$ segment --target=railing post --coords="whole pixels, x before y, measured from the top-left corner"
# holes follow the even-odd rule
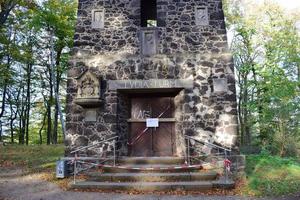
[[[114,159],[113,157],[114,161],[114,167],[116,164],[116,151],[115,147],[116,149],[116,144],[114,143],[116,143],[115,139],[113,143],[114,155]]]
[[[190,167],[190,139],[188,137],[188,164]]]
[[[77,166],[77,152],[75,153],[74,164],[74,174],[73,181],[75,185],[76,183],[76,178],[77,168],[76,164]]]
[[[228,180],[228,176],[227,165],[228,164],[224,163],[225,175],[225,182],[226,184]],[[225,149],[225,160],[227,163],[227,152]]]
[[[186,148],[185,155],[185,164],[188,165],[188,148]],[[187,138],[185,136],[185,142],[187,142]]]
[[[185,155],[185,163],[187,166],[188,162],[187,160],[189,159],[187,158],[188,156],[187,150],[186,148]],[[184,140],[185,138],[185,143],[187,139],[185,136]]]

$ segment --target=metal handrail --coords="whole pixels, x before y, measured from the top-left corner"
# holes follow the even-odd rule
[[[81,147],[71,152],[71,154],[75,154],[73,159],[74,163],[74,175],[73,180],[75,185],[76,181],[76,177],[77,173],[90,169],[94,167],[98,166],[98,164],[90,163],[84,162],[86,161],[81,161],[79,160],[77,155],[79,151],[85,150],[93,148],[95,148],[99,145],[101,144],[105,144],[107,142],[113,141],[113,164],[115,167],[116,163],[116,140],[118,137],[119,136],[114,136],[114,137],[98,142],[94,144],[83,147]],[[77,163],[88,164],[92,165],[90,166],[92,167],[88,167],[82,170],[78,170],[77,167]],[[82,158],[80,159],[82,160]]]
[[[79,148],[71,152],[71,154],[76,153],[80,151],[89,149],[98,145],[102,144],[106,142],[109,142],[110,141],[118,138],[118,136],[114,136],[114,137],[108,139],[95,143],[94,144],[82,147]]]
[[[194,140],[196,142],[201,143],[201,144],[210,146],[218,149],[218,153],[220,149],[224,151],[224,162],[228,160],[228,155],[226,154],[231,152],[231,149],[228,149],[218,145],[214,144],[198,139],[196,139],[190,136],[184,135],[185,139],[186,139],[188,144],[187,145],[187,151],[186,162],[189,166],[191,162],[190,159],[191,158],[190,151],[190,140]],[[226,183],[228,180],[228,171],[226,167],[224,166],[225,181]],[[220,153],[219,155],[221,155]]]
[[[191,139],[199,143],[203,143],[207,145],[209,145],[215,147],[219,149],[221,149],[225,151],[231,152],[231,149],[228,149],[218,145],[201,140],[197,139],[196,139],[190,136],[185,135],[184,137],[190,139]]]

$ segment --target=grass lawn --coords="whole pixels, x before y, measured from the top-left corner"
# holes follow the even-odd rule
[[[33,172],[42,171],[48,169],[54,169],[56,164],[57,160],[64,155],[64,145],[40,145],[28,146],[12,145],[4,146],[0,147],[0,167],[21,167],[26,170],[29,170],[29,172]]]
[[[246,159],[246,173],[247,177],[246,184],[244,190],[246,193],[257,196],[277,196],[300,192],[300,163],[294,159],[288,158],[282,158],[274,156],[266,155],[249,155]]]

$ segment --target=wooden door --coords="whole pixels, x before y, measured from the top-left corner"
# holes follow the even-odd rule
[[[174,132],[174,123],[172,122],[162,122],[164,123],[160,123],[160,127],[155,130],[153,130],[152,135],[153,144],[152,148],[153,152],[153,156],[159,156],[157,157],[164,156],[173,156],[174,142],[173,134]]]
[[[132,98],[131,103],[131,126],[129,137],[130,137],[129,141],[131,142],[130,148],[130,156],[172,156],[174,151],[174,122],[170,122],[166,119],[172,119],[174,116],[174,112],[173,97],[156,97],[154,98]],[[146,128],[146,118],[159,118],[164,120],[159,122],[159,128]]]
[[[152,151],[152,134],[151,129],[147,129],[145,123],[139,122],[133,122],[131,123],[130,134],[130,140],[128,140],[134,143],[130,147],[131,155],[132,156],[152,156],[153,152]],[[131,119],[138,120],[143,120],[151,117],[152,107],[151,102],[149,99],[141,98],[133,98],[131,101]],[[135,141],[137,137],[141,135],[142,133],[142,135],[139,140]]]
[[[174,139],[173,135],[174,131],[174,122],[160,122],[159,127],[160,128],[153,129],[152,137],[153,143],[153,147],[152,145],[154,157],[155,156],[172,156],[173,154],[173,147]],[[157,98],[153,100],[153,105],[152,103],[153,109],[153,115],[154,117],[158,117],[162,119],[169,119],[174,117],[174,113],[173,98],[167,97],[160,97],[162,98]]]

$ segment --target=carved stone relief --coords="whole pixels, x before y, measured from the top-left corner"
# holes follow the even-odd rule
[[[209,20],[208,11],[207,7],[196,7],[195,13],[195,17],[196,25],[201,26],[205,26],[209,25]]]
[[[104,27],[104,9],[98,9],[96,10],[92,10],[92,28],[99,29],[103,29]]]
[[[157,31],[154,29],[145,29],[141,31],[142,49],[142,54],[145,55],[155,55],[157,52],[157,39],[158,41],[157,35]]]
[[[77,97],[76,95],[75,103],[76,103],[83,106],[85,105],[88,106],[93,106],[101,102],[100,97],[100,82],[98,78],[93,74],[89,71],[87,71],[77,78],[78,86]]]

